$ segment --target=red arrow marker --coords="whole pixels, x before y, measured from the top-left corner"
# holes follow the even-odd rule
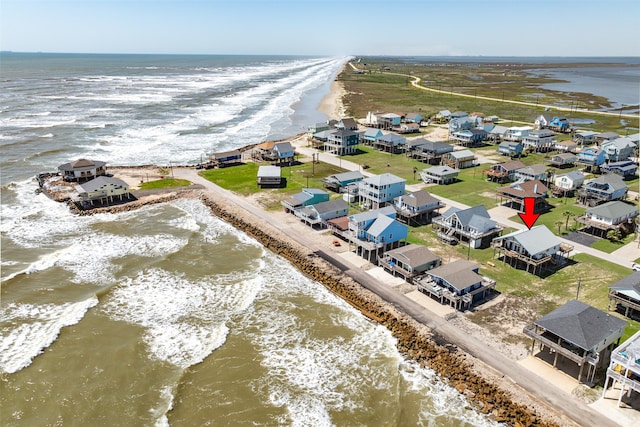
[[[528,228],[531,229],[537,220],[540,214],[534,213],[535,203],[535,198],[531,197],[526,197],[528,198],[524,198],[525,213],[520,213],[518,214]]]

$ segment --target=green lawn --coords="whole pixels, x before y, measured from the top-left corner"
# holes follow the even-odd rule
[[[163,179],[142,183],[139,187],[140,190],[145,190],[158,189],[178,187],[182,187],[191,185],[190,181],[182,179],[170,178],[163,178]]]

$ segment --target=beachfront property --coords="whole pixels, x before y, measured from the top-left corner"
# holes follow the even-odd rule
[[[395,248],[400,246],[400,242],[407,239],[408,233],[408,226],[395,220],[396,212],[394,206],[388,206],[383,208],[356,214],[349,216],[349,229],[347,233],[342,235],[351,243],[355,244],[356,248],[356,253],[371,262],[375,262],[384,251]]]
[[[406,180],[391,174],[385,173],[386,174],[376,175],[362,180],[357,183],[359,203],[366,208],[371,209],[377,209],[392,203],[395,198],[404,194],[405,188]]]
[[[467,147],[472,147],[482,145],[488,134],[486,130],[479,128],[469,128],[471,129],[466,129],[455,131],[450,134],[449,139],[456,142],[458,144]]]
[[[440,184],[444,185],[456,182],[459,174],[459,170],[448,166],[434,166],[429,168],[423,169],[419,174],[422,180],[427,184],[431,183]]]
[[[321,132],[326,131],[330,129],[328,122],[320,122],[309,126],[307,130],[307,139],[311,139],[315,136],[314,135]]]
[[[602,396],[604,398],[609,386],[609,380],[612,380],[612,388],[616,388],[616,382],[620,387],[617,404],[620,408],[625,393],[630,398],[632,392],[640,393],[640,330],[612,351],[605,381]]]
[[[280,187],[284,183],[286,186],[286,180],[281,175],[281,170],[280,166],[260,166],[258,170],[257,177],[257,183],[259,187]]]
[[[533,130],[527,135],[522,138],[522,142],[525,148],[530,151],[537,152],[546,152],[554,148],[555,141],[555,133],[548,129],[540,129],[538,130]]]
[[[638,207],[621,201],[612,201],[587,209],[584,215],[574,219],[585,226],[580,231],[595,235],[604,238],[606,237],[608,232],[612,230],[617,230],[624,236],[635,231],[635,225],[634,220],[638,215]]]
[[[634,271],[634,272],[616,282],[609,287],[609,296],[608,310],[612,310],[612,304],[613,309],[621,313],[626,317],[633,319],[640,320],[640,271]]]
[[[429,250],[426,246],[413,244],[409,244],[386,252],[378,261],[378,264],[394,276],[402,277],[407,282],[412,283],[415,277],[423,274],[427,271],[437,267],[441,265],[441,258]]]
[[[580,163],[590,167],[596,167],[600,166],[604,164],[606,160],[606,155],[604,151],[596,147],[584,147],[578,154],[577,163]]]
[[[441,164],[448,166],[454,169],[462,169],[471,167],[475,166],[475,162],[477,158],[473,152],[465,149],[466,150],[454,151],[443,154]]]
[[[547,266],[561,266],[565,264],[567,256],[573,249],[572,245],[565,244],[544,225],[540,225],[528,229],[518,230],[508,234],[494,238],[491,243],[491,246],[498,251],[497,258],[502,258],[503,262],[508,263],[511,267],[516,268],[523,267],[526,272],[536,274],[543,268]]]
[[[525,166],[516,170],[513,175],[515,181],[547,180],[548,175],[546,166],[542,164],[533,164],[535,165]]]
[[[329,194],[324,190],[313,188],[303,188],[301,192],[280,202],[286,213],[293,213],[300,208],[329,200]]]
[[[597,368],[608,365],[612,350],[618,344],[627,324],[625,321],[577,300],[572,300],[564,305],[524,327],[523,332],[533,340],[531,350],[532,355],[535,350],[535,344],[539,344],[541,353],[547,349],[554,354],[553,367],[557,366],[558,358],[561,356],[574,362],[580,367],[577,379],[581,382],[585,366],[587,367],[586,378],[587,383],[593,381]]]
[[[324,187],[332,191],[339,193],[347,191],[347,187],[356,183],[363,180],[364,176],[361,172],[357,171],[349,171],[341,173],[332,175],[323,178],[322,180]]]
[[[563,140],[565,141],[556,141],[553,148],[556,150],[569,153],[577,153],[578,151],[578,144],[573,141],[567,140]]]
[[[503,199],[507,199],[504,203],[513,209],[515,209],[520,212],[524,212],[525,208],[524,203],[524,199],[529,198],[534,198],[534,212],[539,212],[544,211],[548,208],[547,197],[548,189],[539,179],[514,183],[509,186],[498,188],[497,192],[500,197],[500,203],[503,204]]]
[[[457,310],[463,310],[468,309],[484,300],[489,292],[495,287],[496,281],[479,274],[479,266],[472,262],[464,260],[457,260],[427,271],[425,275],[415,278],[414,281],[417,285],[418,290],[438,300],[442,304],[446,303]]]
[[[220,152],[211,154],[209,160],[211,166],[218,167],[224,167],[233,165],[241,163],[242,157],[242,153],[238,150],[231,150],[233,151]]]
[[[471,248],[478,248],[489,245],[493,238],[500,234],[504,228],[492,220],[484,205],[478,205],[473,207],[462,209],[452,207],[438,217],[433,218],[433,226],[436,231],[439,238],[448,243],[453,243],[454,240],[466,241]]]
[[[87,208],[96,204],[103,205],[107,205],[114,202],[116,196],[118,201],[130,200],[131,196],[128,184],[124,181],[118,178],[103,176],[99,176],[89,181],[76,185],[75,189],[78,195],[73,197],[73,201],[80,207]]]
[[[617,200],[622,200],[627,197],[628,187],[623,181],[622,177],[616,174],[606,174],[594,179],[587,181],[579,191],[578,196],[580,203],[589,206],[593,206],[610,201]]]
[[[528,136],[533,129],[531,126],[521,126],[519,127],[508,127],[507,131],[503,137],[503,140],[514,141],[522,141],[524,137]]]
[[[73,182],[79,182],[90,181],[97,177],[106,175],[106,162],[102,161],[95,161],[84,158],[60,165],[58,169],[64,181]]]
[[[572,196],[574,191],[581,187],[585,180],[585,176],[580,170],[576,170],[564,174],[555,176],[554,183],[552,187],[552,191],[557,195],[563,195]]]
[[[548,159],[548,164],[554,167],[559,168],[564,168],[573,166],[577,160],[577,156],[570,152],[565,152],[553,155],[549,161]]]
[[[435,142],[427,140],[423,138],[419,138],[419,139],[408,141],[406,146],[408,151],[408,156],[429,164],[440,164],[443,155],[454,151],[454,147],[452,145],[442,142]]]
[[[334,200],[329,200],[309,205],[296,210],[294,214],[304,222],[313,227],[318,226],[325,228],[329,227],[328,221],[338,218],[346,218],[349,210],[349,206],[343,199],[338,199]]]
[[[327,139],[323,145],[323,149],[328,153],[340,156],[355,154],[357,150],[357,146],[359,142],[360,135],[353,130],[347,129],[337,129],[328,132]]]
[[[280,164],[284,163],[291,164],[294,160],[295,153],[292,144],[288,141],[280,142],[269,141],[256,145],[252,151],[252,158],[264,161],[276,162]]]
[[[490,168],[483,171],[483,174],[487,175],[487,180],[502,183],[515,180],[515,174],[518,169],[525,167],[525,164],[520,161],[510,161],[508,162],[500,163],[492,165]]]
[[[627,160],[633,155],[636,148],[636,145],[628,138],[621,137],[603,142],[600,147],[605,153],[606,160],[609,162],[617,162]]]
[[[445,206],[441,201],[430,194],[426,190],[422,189],[399,196],[394,199],[394,206],[396,210],[398,219],[410,225],[412,221],[417,224],[429,221],[434,212]]]
[[[635,176],[638,169],[638,164],[632,160],[624,160],[622,161],[607,163],[601,166],[601,171],[605,173],[613,173],[619,175],[625,179],[632,178]]]
[[[522,143],[517,141],[503,141],[498,145],[497,151],[499,154],[511,157],[521,157],[524,147]]]

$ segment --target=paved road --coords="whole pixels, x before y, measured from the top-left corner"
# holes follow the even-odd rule
[[[482,361],[496,370],[503,373],[522,388],[550,406],[557,409],[581,425],[616,426],[612,421],[582,403],[575,400],[569,395],[544,379],[497,352],[484,343],[475,339],[426,308],[386,285],[342,258],[336,259],[332,253],[324,251],[325,257],[345,269],[345,273],[392,305],[425,325],[472,356]],[[223,198],[282,231],[298,243],[307,247],[314,251],[323,251],[318,242],[314,241],[314,233],[297,232],[296,228],[283,223],[267,212],[254,206],[245,199],[206,180],[198,175],[196,170],[188,168],[174,168],[174,173],[178,178],[182,178],[203,186],[205,191],[214,200]]]

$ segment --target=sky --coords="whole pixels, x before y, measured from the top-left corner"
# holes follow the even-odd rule
[[[0,0],[0,50],[22,52],[208,54],[316,55],[465,56],[640,56],[640,0],[474,0],[203,0]]]

